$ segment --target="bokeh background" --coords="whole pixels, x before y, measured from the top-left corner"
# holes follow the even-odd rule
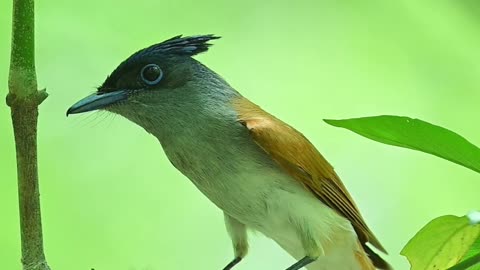
[[[62,1],[36,2],[36,51],[39,87],[46,87],[51,96],[41,105],[39,127],[39,168],[46,254],[52,269],[90,270],[220,269],[233,257],[221,212],[169,163],[156,139],[121,117],[102,113],[65,117],[65,110],[79,99],[92,92],[120,62],[136,50],[178,34],[196,34],[213,33],[223,36],[208,53],[198,56],[200,60],[222,75],[240,92],[301,131],[319,148],[335,167],[355,199],[372,229],[390,252],[388,259],[397,269],[408,269],[408,262],[398,254],[409,238],[432,218],[446,214],[462,215],[473,209],[480,209],[479,175],[467,169],[425,154],[378,144],[349,132],[326,125],[322,120],[388,114],[416,117],[452,129],[480,146],[480,4],[475,0],[420,1],[414,0],[378,1],[258,1],[254,0],[232,1],[143,0],[129,1],[102,0]],[[0,103],[0,260],[2,269],[21,269],[14,143],[8,106]],[[251,234],[251,254],[237,269],[284,269],[294,261],[271,241],[258,234]],[[7,91],[12,4],[6,0],[0,3],[0,97]]]

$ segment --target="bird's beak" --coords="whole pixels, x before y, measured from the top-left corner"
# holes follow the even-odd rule
[[[68,109],[66,115],[86,112],[104,108],[109,105],[113,104],[120,101],[126,100],[128,96],[127,91],[123,90],[117,90],[117,91],[105,93],[96,93],[88,96],[84,98],[77,102]]]

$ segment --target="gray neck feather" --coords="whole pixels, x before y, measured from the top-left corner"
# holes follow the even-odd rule
[[[232,99],[241,95],[218,75],[200,63],[194,60],[188,63],[187,67],[191,73],[188,80],[177,88],[153,90],[149,92],[141,93],[134,97],[127,103],[112,107],[110,110],[123,116],[141,126],[148,132],[157,137],[164,148],[173,147],[188,147],[188,142],[195,141],[195,145],[202,146],[201,142],[210,143],[219,143],[226,138],[234,138],[240,136],[240,129],[234,129],[236,125],[240,126],[236,121],[236,114],[231,105]]]

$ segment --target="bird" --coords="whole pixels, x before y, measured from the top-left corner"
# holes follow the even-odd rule
[[[249,248],[248,235],[251,231],[258,231],[274,241],[297,260],[286,270],[297,270],[305,267],[309,270],[389,270],[393,268],[378,254],[387,252],[367,225],[348,191],[330,164],[306,137],[291,126],[272,115],[239,93],[221,76],[194,58],[198,54],[206,52],[219,36],[210,34],[206,35],[184,36],[180,35],[137,51],[121,63],[106,79],[96,92],[75,103],[67,111],[67,115],[102,110],[123,116],[157,138],[170,162],[212,202],[223,211],[225,226],[232,243],[234,256],[223,269],[231,270],[246,257]]]

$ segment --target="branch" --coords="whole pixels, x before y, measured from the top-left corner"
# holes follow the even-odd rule
[[[34,0],[13,0],[13,20],[11,57],[9,77],[9,92],[7,96],[7,103],[11,108],[11,113],[15,139],[17,164],[19,205],[21,237],[22,260],[23,270],[49,270],[44,253],[41,221],[37,161],[37,131],[38,105],[48,96],[45,90],[37,91],[37,86],[34,53]]]

